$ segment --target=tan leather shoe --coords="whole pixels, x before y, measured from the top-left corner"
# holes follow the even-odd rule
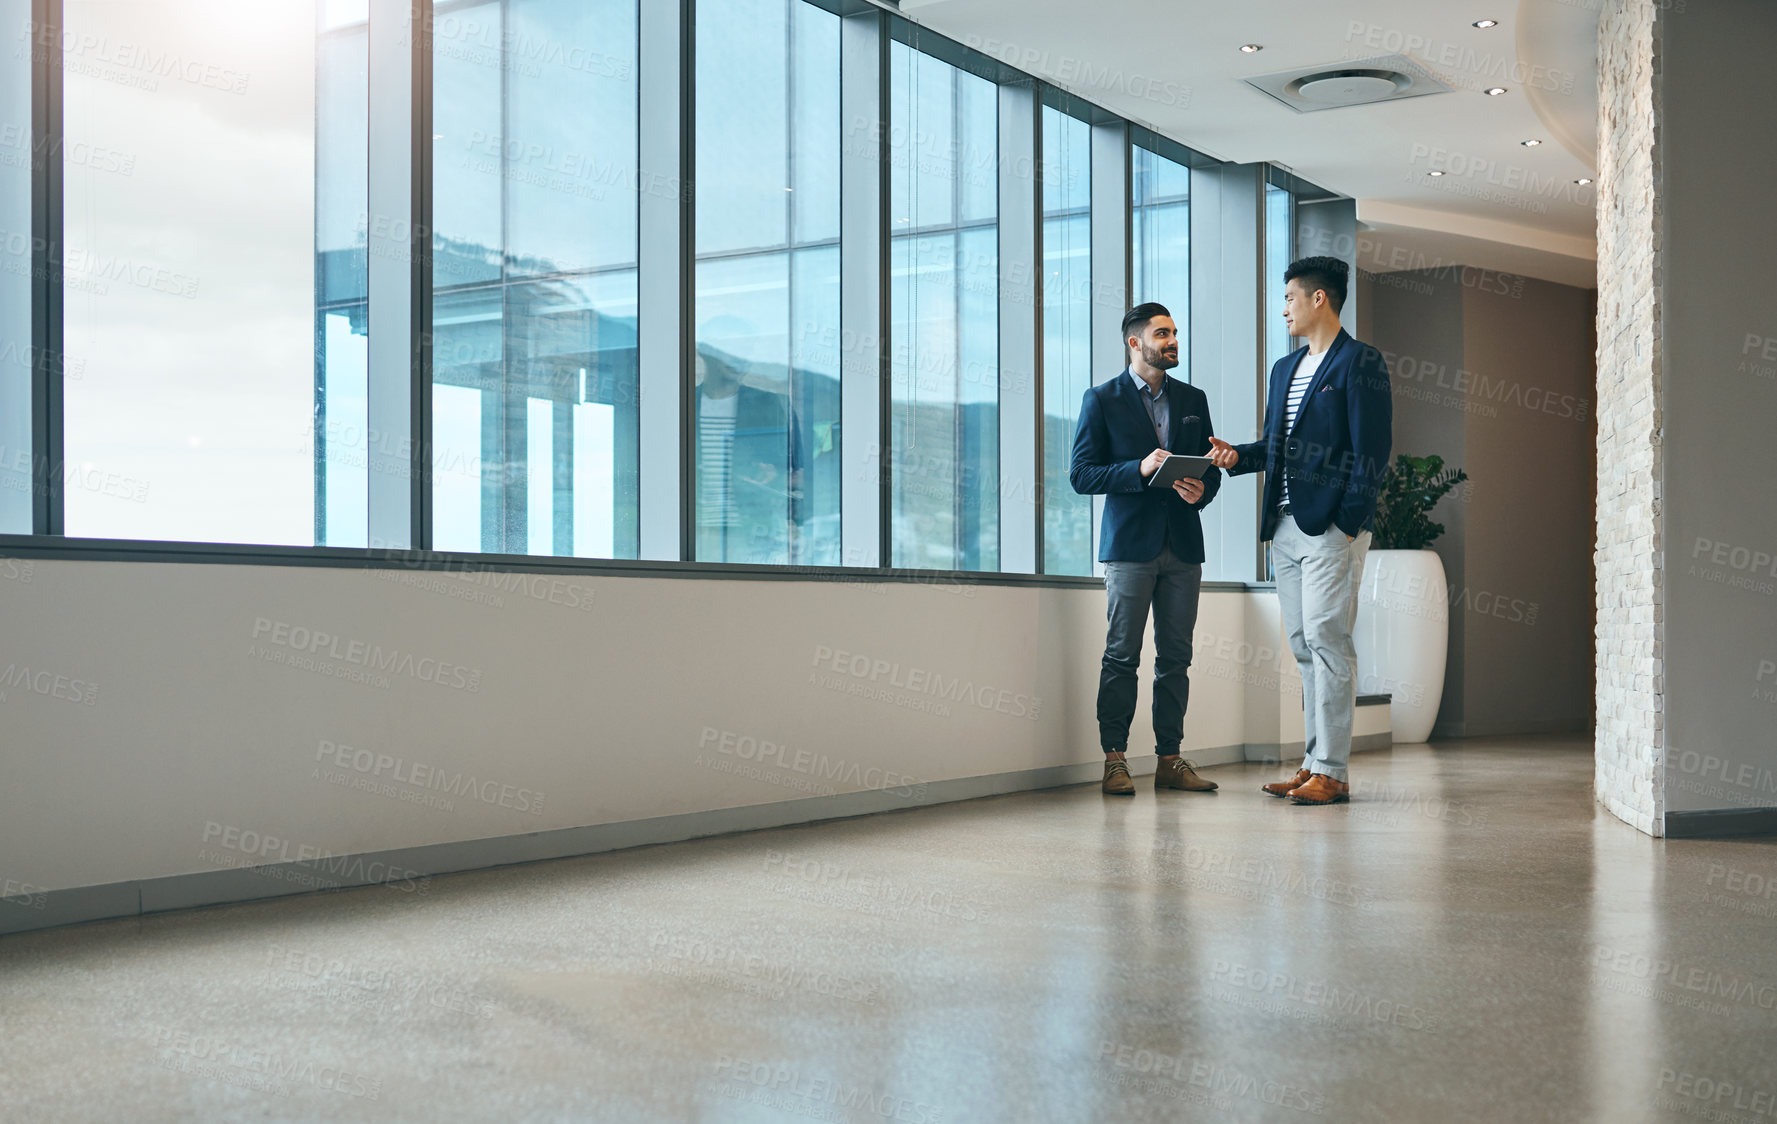
[[[1200,777],[1189,762],[1178,755],[1159,756],[1155,777],[1155,791],[1166,788],[1194,791],[1213,791],[1219,787],[1217,783]]]
[[[1101,790],[1106,794],[1134,795],[1135,789],[1125,761],[1117,760],[1107,760],[1105,764],[1105,772]]]
[[[1306,769],[1300,769],[1291,779],[1262,785],[1261,791],[1279,798],[1287,797],[1292,790],[1308,782],[1312,773]]]
[[[1347,801],[1349,797],[1349,785],[1345,782],[1338,781],[1324,774],[1312,774],[1308,782],[1288,793],[1291,801],[1298,804],[1328,804]]]

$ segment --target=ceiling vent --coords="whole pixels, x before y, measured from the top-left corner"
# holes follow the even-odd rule
[[[1304,113],[1451,92],[1452,88],[1407,56],[1397,55],[1320,65],[1244,79],[1248,84],[1295,110]]]

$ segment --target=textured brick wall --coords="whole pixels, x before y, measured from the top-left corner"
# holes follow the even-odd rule
[[[1664,693],[1663,610],[1666,551],[1662,533],[1662,302],[1660,227],[1661,149],[1659,131],[1661,26],[1658,0],[1608,0],[1601,14],[1598,45],[1600,84],[1597,353],[1598,391],[1596,574],[1596,797],[1614,814],[1648,834],[1661,834],[1663,813]]]

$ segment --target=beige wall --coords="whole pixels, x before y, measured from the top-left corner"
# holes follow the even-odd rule
[[[97,885],[309,857],[302,849],[346,855],[738,807],[875,787],[919,792],[917,784],[1099,760],[1094,707],[1105,598],[1100,589],[397,572],[312,567],[0,560],[0,620],[7,622],[0,705],[7,776],[0,803],[0,875],[15,893]],[[1203,597],[1186,750],[1210,761],[1238,759],[1247,741],[1290,740],[1278,716],[1298,701],[1273,614],[1251,608],[1271,595],[1212,591]],[[760,741],[786,748],[754,777],[728,772]],[[477,780],[474,793],[442,794],[426,785],[440,774]],[[271,853],[253,854],[245,838],[283,840]],[[956,680],[972,684],[972,702],[954,697]],[[1146,745],[1141,715],[1131,745]],[[323,742],[364,751],[324,753]]]

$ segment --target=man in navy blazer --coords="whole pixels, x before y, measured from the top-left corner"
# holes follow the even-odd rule
[[[1207,398],[1200,390],[1165,374],[1180,361],[1176,325],[1164,306],[1149,302],[1129,310],[1121,326],[1129,365],[1113,379],[1087,390],[1080,409],[1070,468],[1070,482],[1077,493],[1106,495],[1099,548],[1108,598],[1108,630],[1097,702],[1097,715],[1106,765],[1102,791],[1113,794],[1135,793],[1126,762],[1127,743],[1136,703],[1143,631],[1152,606],[1157,650],[1152,713],[1158,759],[1155,789],[1215,790],[1179,755],[1204,551],[1199,511],[1215,497],[1222,474],[1211,466],[1200,479],[1184,478],[1169,487],[1149,488],[1147,483],[1170,453],[1207,455],[1212,431]]]
[[[1289,643],[1300,669],[1304,695],[1305,757],[1292,779],[1262,786],[1262,791],[1303,804],[1331,804],[1349,799],[1348,768],[1355,702],[1356,654],[1351,635],[1381,481],[1391,454],[1392,407],[1387,366],[1377,349],[1355,340],[1340,327],[1339,312],[1347,295],[1348,266],[1334,257],[1309,257],[1290,264],[1285,274],[1285,318],[1292,336],[1305,338],[1308,344],[1279,360],[1272,369],[1262,438],[1239,446],[1211,437],[1212,459],[1232,475],[1266,471],[1260,540],[1270,542],[1277,593]]]

